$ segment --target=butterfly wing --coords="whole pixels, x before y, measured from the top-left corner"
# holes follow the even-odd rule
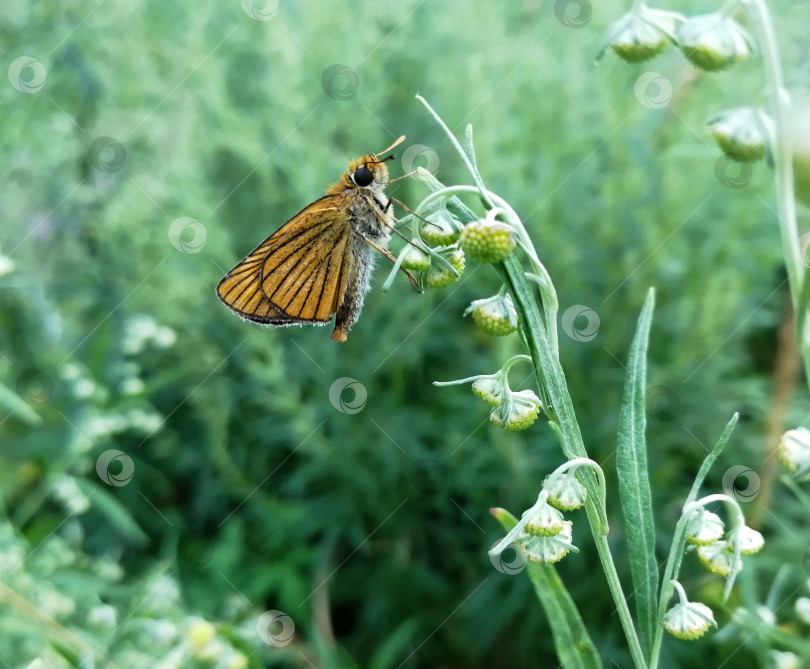
[[[334,194],[317,200],[291,219],[270,236],[221,280],[217,288],[218,295],[225,304],[243,318],[271,325],[285,325],[308,322],[325,322],[331,319],[341,302],[347,286],[351,263],[350,252],[351,227],[346,216],[346,209],[349,203],[342,195]]]

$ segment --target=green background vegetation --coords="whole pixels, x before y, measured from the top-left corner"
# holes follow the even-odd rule
[[[0,13],[0,70],[22,55],[38,59],[48,72],[41,91],[27,95],[0,81],[1,251],[16,267],[0,278],[0,360],[2,443],[0,454],[0,667],[71,666],[82,649],[94,648],[100,666],[143,667],[227,666],[233,655],[191,659],[199,618],[213,622],[222,643],[240,649],[252,666],[475,667],[557,666],[548,629],[525,575],[510,576],[493,569],[486,552],[502,534],[487,509],[502,505],[517,514],[533,502],[543,478],[563,457],[542,420],[524,433],[506,434],[488,423],[486,406],[462,387],[436,389],[431,382],[495,371],[520,343],[487,337],[460,315],[470,301],[498,291],[494,271],[471,263],[458,285],[417,296],[403,278],[382,295],[382,261],[361,319],[344,345],[332,342],[327,328],[266,329],[240,321],[219,304],[213,289],[221,275],[281,223],[321,193],[358,154],[380,150],[400,134],[431,149],[440,159],[437,175],[446,184],[468,181],[459,160],[413,95],[420,92],[458,133],[473,122],[479,165],[488,185],[521,213],[560,294],[561,310],[583,304],[598,313],[601,329],[591,342],[577,342],[561,333],[561,354],[587,449],[608,471],[612,542],[627,585],[613,458],[624,362],[645,290],[658,288],[650,351],[647,437],[661,557],[698,464],[735,410],[743,419],[709,485],[719,491],[725,470],[739,464],[757,470],[763,483],[748,505],[769,543],[747,566],[739,590],[724,611],[719,602],[723,584],[686,560],[683,581],[691,595],[714,606],[723,627],[733,607],[762,602],[780,566],[789,565],[779,618],[790,622],[791,594],[808,576],[806,517],[774,479],[765,450],[779,328],[788,303],[769,169],[760,162],[743,188],[728,188],[715,175],[719,154],[705,130],[705,118],[721,108],[764,101],[757,58],[717,75],[698,74],[675,49],[647,65],[629,66],[610,54],[595,66],[606,26],[627,8],[623,2],[599,2],[581,29],[564,26],[550,2],[286,2],[270,21],[253,21],[237,2],[31,2],[11,0]],[[582,514],[575,515],[574,538],[581,551],[559,566],[606,662],[630,664]],[[689,644],[668,640],[664,666],[764,666],[764,641],[732,634]],[[773,2],[789,82],[796,91],[808,87],[810,4]],[[259,642],[255,618],[264,610],[283,610],[295,623],[294,642],[281,649]],[[639,103],[633,85],[645,71],[658,72],[673,85],[672,101],[660,110]],[[344,415],[330,403],[329,388],[341,376],[359,380],[368,393],[362,412]],[[95,471],[97,458],[114,448],[134,462],[134,476],[126,486],[107,486]],[[168,230],[180,216],[201,222],[205,243],[192,254],[175,249]],[[789,382],[785,428],[799,424],[809,404],[801,381],[793,394]],[[426,193],[417,182],[394,184],[394,196],[413,206]],[[126,151],[120,169],[112,169],[117,143],[98,153],[94,140],[113,137]],[[358,79],[324,80],[326,69],[343,63]],[[708,11],[708,2],[670,8]],[[203,243],[186,229],[182,244]]]

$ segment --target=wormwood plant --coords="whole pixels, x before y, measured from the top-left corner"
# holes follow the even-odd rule
[[[504,199],[486,188],[475,161],[471,128],[468,124],[463,147],[427,102],[418,97],[447,133],[476,185],[443,186],[422,168],[417,173],[432,191],[411,215],[414,251],[407,247],[397,261],[421,272],[426,285],[443,285],[459,277],[466,255],[492,265],[503,282],[503,290],[493,298],[477,301],[471,307],[476,321],[495,334],[518,331],[528,354],[511,357],[498,372],[436,385],[472,384],[473,393],[492,406],[490,420],[509,430],[521,430],[531,425],[542,411],[569,461],[546,477],[535,504],[518,519],[502,508],[492,511],[507,533],[489,552],[497,560],[511,546],[529,561],[528,573],[551,625],[559,660],[567,667],[599,667],[603,666],[575,605],[553,566],[572,550],[572,522],[561,513],[584,507],[604,573],[636,667],[657,667],[663,629],[684,640],[701,636],[714,622],[711,610],[703,604],[689,602],[677,578],[686,543],[695,544],[706,567],[726,578],[726,597],[742,567],[741,555],[758,551],[764,543],[759,533],[747,527],[737,501],[723,494],[697,498],[707,472],[726,444],[738,418],[734,415],[698,474],[676,527],[663,581],[659,582],[655,551],[654,519],[646,461],[644,397],[647,348],[655,298],[651,289],[645,302],[631,348],[620,420],[617,459],[622,504],[636,600],[636,617],[629,609],[608,544],[607,495],[602,468],[587,455],[559,357],[557,326],[558,302],[554,285],[517,214]],[[521,361],[533,365],[539,395],[530,390],[512,391],[507,380],[510,368]],[[725,503],[730,527],[726,533],[723,521],[704,507],[715,502]],[[481,217],[461,201],[460,196],[478,195],[487,212]],[[677,590],[679,603],[667,610],[668,602]],[[432,247],[425,239],[442,243]]]
[[[793,143],[800,110],[786,90],[776,34],[767,0],[726,0],[718,11],[688,17],[672,11],[649,8],[645,0],[634,0],[632,8],[609,27],[605,42],[619,57],[630,63],[645,62],[664,52],[670,45],[677,45],[691,64],[707,73],[718,73],[749,57],[756,51],[760,53],[768,99],[767,109],[752,104],[718,111],[709,120],[713,135],[724,154],[739,167],[741,174],[751,171],[751,164],[766,158],[773,165],[778,216],[784,259],[796,320],[796,339],[803,360],[806,378],[810,381],[810,340],[806,326],[810,293],[807,272],[806,244],[802,244],[797,221],[796,190]],[[800,172],[802,188],[806,189],[805,176],[807,166],[804,160],[796,160],[796,167]],[[739,14],[753,26],[753,35],[734,18]]]
[[[645,0],[635,0],[630,10],[611,24],[606,37],[607,45],[621,58],[631,63],[648,61],[674,44],[694,66],[711,76],[727,76],[719,73],[756,53],[760,56],[768,100],[763,106],[749,104],[716,112],[708,121],[712,134],[726,158],[738,167],[741,177],[751,173],[753,163],[765,159],[773,168],[778,219],[785,266],[795,320],[795,341],[802,359],[806,378],[810,382],[810,341],[807,324],[810,296],[806,236],[799,236],[797,196],[807,202],[807,157],[803,142],[806,120],[802,120],[802,102],[794,101],[786,88],[779,51],[779,45],[767,0],[726,0],[718,10],[693,16],[648,7]],[[775,612],[785,602],[776,600],[791,571],[785,566],[776,576],[765,604],[757,607],[757,616],[741,611],[734,621],[742,640],[755,638],[771,650],[769,661],[780,667],[807,666],[810,650],[806,639],[792,632],[777,630]],[[802,427],[784,433],[777,455],[788,473],[781,479],[799,501],[806,513],[810,512],[810,498],[799,485],[810,473],[810,431]],[[795,602],[796,618],[807,621],[810,603],[805,596]],[[750,92],[740,91],[749,99],[755,97]]]
[[[690,602],[678,578],[684,552],[694,549],[705,568],[725,579],[725,600],[743,566],[742,556],[758,552],[765,543],[761,534],[747,525],[737,500],[725,494],[699,495],[706,475],[728,442],[738,418],[735,413],[700,468],[676,524],[662,579],[655,558],[655,523],[647,467],[644,400],[647,350],[654,305],[654,290],[648,292],[630,349],[619,423],[617,459],[619,491],[635,598],[635,616],[630,609],[608,545],[607,492],[602,468],[588,457],[559,357],[557,326],[558,301],[554,285],[518,215],[503,198],[487,189],[476,164],[471,125],[467,126],[463,146],[423,98],[416,96],[445,131],[472,178],[473,185],[444,186],[421,167],[416,174],[432,191],[410,216],[412,243],[403,250],[385,284],[390,284],[400,265],[419,272],[424,286],[449,286],[463,273],[467,256],[492,265],[504,284],[496,296],[473,302],[469,310],[478,326],[496,336],[517,332],[528,355],[518,355],[507,360],[498,372],[435,385],[471,384],[472,392],[491,406],[490,420],[507,430],[522,430],[531,425],[542,412],[568,460],[543,481],[537,501],[518,518],[502,508],[492,512],[507,533],[489,552],[498,561],[509,547],[529,562],[527,572],[550,624],[558,657],[565,667],[599,667],[603,666],[576,606],[553,566],[575,548],[572,543],[572,522],[562,514],[584,507],[602,568],[635,666],[654,669],[659,663],[664,630],[684,641],[701,637],[715,622],[711,609],[701,602]],[[510,368],[521,362],[532,365],[538,391],[511,389],[508,379]],[[463,201],[473,196],[484,206],[481,216]],[[719,505],[725,509],[725,521],[706,507]]]

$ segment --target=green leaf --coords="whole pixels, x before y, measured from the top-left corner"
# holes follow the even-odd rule
[[[739,414],[735,413],[729,421],[719,439],[711,451],[704,460],[696,476],[689,494],[684,504],[684,507],[697,499],[702,485],[711,468],[722,452],[727,444],[739,418]]]
[[[557,424],[561,447],[567,458],[589,457],[583,443],[564,373],[558,359],[554,354],[531,288],[520,263],[513,254],[501,262],[493,266],[512,294],[527,349],[534,362],[538,388],[551,421]],[[599,505],[600,497],[595,475],[591,472],[584,472],[579,475],[588,492],[586,507],[589,516],[600,534],[607,535],[608,528]]]
[[[646,358],[654,304],[654,290],[650,289],[641,312],[630,352],[619,419],[617,458],[618,482],[634,588],[638,624],[644,649],[649,656],[656,628],[656,619],[658,583],[658,567],[655,557],[655,529],[652,500],[648,473],[645,434],[646,421],[645,413]]]
[[[133,544],[143,546],[149,544],[149,538],[140,527],[125,506],[107,490],[99,485],[87,480],[76,478],[76,482],[79,487],[87,496],[91,500],[93,508],[106,518],[112,527]]]
[[[527,566],[528,575],[548,619],[560,665],[566,669],[601,669],[603,665],[576,606],[553,565],[545,565],[529,562]],[[505,509],[492,509],[492,514],[507,532],[512,529],[517,522],[516,518]]]
[[[42,419],[21,397],[1,383],[0,384],[0,407],[4,408],[12,412],[22,421],[30,425],[37,425],[41,423]]]
[[[401,664],[396,660],[404,656],[418,629],[419,625],[416,619],[411,618],[395,628],[388,638],[384,639],[374,653],[368,665],[369,669],[386,669],[390,667],[395,667]],[[402,662],[403,664],[412,657],[408,655]]]

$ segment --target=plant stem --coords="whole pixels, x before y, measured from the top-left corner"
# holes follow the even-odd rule
[[[558,308],[556,292],[550,277],[538,257],[531,240],[520,219],[508,204],[496,195],[486,190],[475,163],[471,126],[467,126],[465,150],[439,116],[422,97],[417,95],[417,99],[423,104],[445,131],[470,172],[476,187],[453,187],[435,191],[423,201],[423,205],[431,198],[446,197],[451,193],[473,190],[479,194],[489,208],[497,207],[503,210],[508,224],[515,230],[523,250],[529,258],[534,274],[527,274],[514,254],[494,266],[502,280],[509,288],[519,315],[522,337],[533,361],[539,390],[544,400],[544,409],[555,432],[559,435],[563,452],[569,458],[588,458],[558,354],[556,313]],[[607,540],[608,528],[605,510],[606,496],[600,489],[595,472],[587,470],[581,472],[581,481],[588,492],[585,507],[595,544],[628,644],[636,669],[646,669],[647,665],[609,548]],[[539,281],[546,323],[539,311],[534,292],[528,282],[529,278]]]
[[[807,312],[799,313],[799,299],[806,279],[798,228],[794,187],[793,158],[787,123],[792,107],[784,82],[777,40],[770,11],[766,0],[741,0],[741,5],[745,8],[750,19],[757,27],[760,47],[766,76],[772,117],[774,122],[774,136],[772,144],[778,212],[784,257],[793,304],[797,311],[797,341],[804,363],[806,377],[810,384],[810,346],[804,335]]]
[[[662,621],[673,590],[672,581],[677,580],[684,552],[688,514],[682,513],[681,517],[677,523],[661,586],[657,619],[658,623],[653,641],[650,659],[650,669],[656,669],[658,664],[663,633]],[[684,504],[684,509],[696,500],[703,482],[712,466],[724,449],[738,420],[739,416],[736,412],[726,426],[720,438],[702,464]]]
[[[558,357],[553,354],[532,292],[519,262],[512,256],[496,267],[510,288],[519,314],[527,346],[534,361],[539,387],[550,400],[551,406],[546,409],[558,426],[563,453],[569,458],[588,458],[585,449],[563,372]],[[583,471],[582,481],[589,493],[585,506],[598,555],[622,625],[635,666],[640,669],[648,667],[643,653],[612,557],[607,539],[608,528],[600,507],[604,502],[595,480],[594,472]]]

